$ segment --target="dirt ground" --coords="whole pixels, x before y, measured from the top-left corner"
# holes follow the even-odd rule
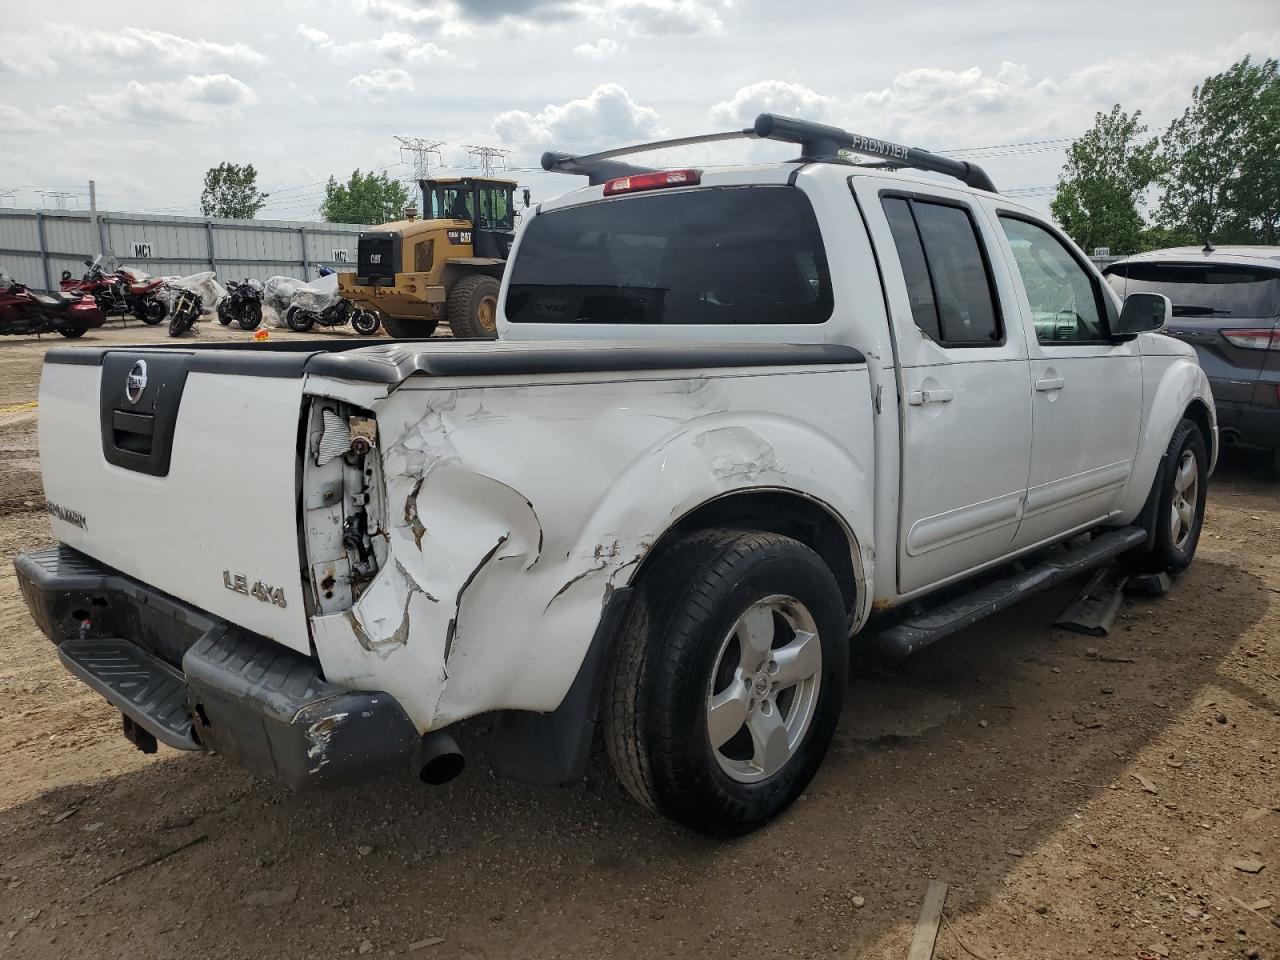
[[[1280,540],[1280,491],[1260,458],[1228,450],[1211,488],[1208,522],[1196,562],[1164,598],[1128,600],[1109,638],[1081,637],[1050,626],[1079,584],[1044,595],[891,668],[862,663],[853,673],[836,746],[805,796],[776,825],[735,843],[711,843],[646,814],[624,796],[599,757],[582,784],[549,792],[500,781],[486,767],[480,725],[462,732],[471,763],[461,779],[428,789],[397,773],[360,786],[311,795],[293,795],[207,755],[137,753],[120,735],[118,714],[62,669],[52,646],[34,627],[18,594],[10,560],[17,551],[50,540],[37,469],[34,400],[45,341],[0,341],[0,957],[146,958],[400,956],[433,960],[632,956],[905,958],[928,879],[950,884],[938,958],[1280,958]],[[84,339],[127,343],[163,336],[133,324]],[[248,336],[204,323],[205,336]]]

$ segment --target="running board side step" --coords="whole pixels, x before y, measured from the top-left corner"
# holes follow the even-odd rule
[[[884,654],[894,657],[905,657],[945,637],[1009,607],[1034,594],[1103,564],[1124,552],[1143,545],[1147,539],[1147,532],[1140,527],[1133,526],[1104,532],[1077,546],[1051,549],[1033,564],[1017,567],[1010,573],[995,580],[985,582],[973,590],[887,627],[875,636],[874,642]]]

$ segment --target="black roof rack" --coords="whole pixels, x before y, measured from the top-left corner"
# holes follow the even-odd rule
[[[956,178],[973,188],[998,193],[988,174],[976,164],[939,155],[923,149],[910,147],[852,133],[836,127],[804,120],[764,113],[757,117],[753,127],[747,129],[646,143],[579,156],[549,151],[543,154],[541,161],[544,170],[586,176],[593,185],[618,177],[654,172],[656,169],[617,162],[614,158],[636,153],[737,139],[766,139],[799,144],[801,148],[800,162],[842,162],[840,152],[844,150],[882,159],[892,167],[907,167],[939,173]]]

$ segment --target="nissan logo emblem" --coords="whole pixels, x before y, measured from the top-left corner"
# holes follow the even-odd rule
[[[145,360],[138,360],[131,369],[126,379],[125,392],[125,397],[131,404],[135,404],[140,400],[146,389],[147,383],[147,365]]]

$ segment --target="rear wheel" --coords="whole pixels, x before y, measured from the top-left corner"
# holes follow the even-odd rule
[[[58,331],[64,338],[73,339],[81,337],[85,334],[87,328],[77,325],[67,324],[59,327]]]
[[[390,337],[400,339],[430,338],[438,327],[438,319],[426,319],[383,316],[382,323]]]
[[[1127,557],[1130,567],[1141,572],[1177,574],[1186,569],[1194,557],[1202,527],[1207,493],[1209,459],[1207,445],[1199,427],[1190,419],[1182,419],[1174,431],[1167,450],[1165,470],[1155,479],[1158,486],[1151,494],[1156,498],[1154,544],[1148,551]]]
[[[455,337],[461,339],[497,339],[497,306],[500,284],[497,279],[483,274],[476,274],[464,277],[455,283],[448,297],[448,321]]]
[[[246,331],[256,329],[262,321],[262,308],[260,304],[255,302],[249,302],[244,305],[243,311],[237,322],[240,328]]]
[[[830,569],[812,550],[790,538],[768,533],[716,530],[698,533],[668,549],[645,573],[626,617],[606,688],[605,737],[614,769],[629,793],[651,809],[704,834],[729,837],[755,829],[786,808],[807,785],[827,752],[841,709],[848,665],[848,643],[842,594]]]
[[[157,325],[163,321],[167,313],[167,308],[165,302],[157,297],[152,296],[140,301],[135,309],[135,316],[143,322],[149,325]]]

